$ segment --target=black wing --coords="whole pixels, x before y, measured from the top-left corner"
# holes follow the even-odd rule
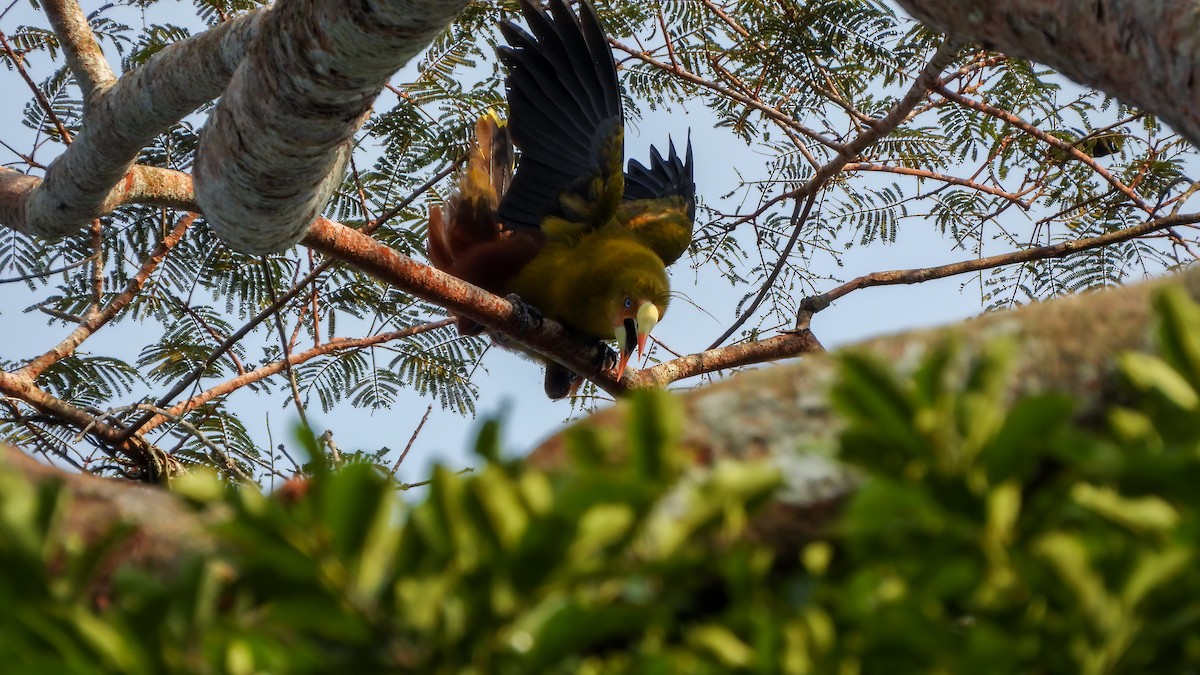
[[[652,146],[649,168],[634,159],[629,160],[628,167],[624,179],[624,200],[659,199],[674,196],[682,197],[687,207],[687,216],[689,221],[693,221],[695,216],[695,186],[693,172],[693,152],[689,134],[685,155],[681,161],[672,139],[669,143],[668,157],[664,160],[656,147]]]
[[[499,28],[510,46],[498,50],[509,72],[506,82],[512,138],[522,153],[512,184],[499,208],[500,220],[512,226],[539,227],[548,214],[574,221],[590,219],[580,209],[565,206],[564,199],[576,205],[587,203],[591,209],[612,211],[617,204],[596,204],[607,199],[596,188],[620,180],[623,151],[623,117],[616,66],[594,9],[587,0],[579,0],[580,15],[577,19],[564,0],[549,0],[549,14],[529,0],[519,2],[532,35],[513,23],[504,21]]]

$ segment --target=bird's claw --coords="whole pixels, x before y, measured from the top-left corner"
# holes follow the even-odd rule
[[[526,301],[516,293],[510,293],[504,297],[512,304],[514,309],[513,314],[514,318],[518,325],[518,330],[520,335],[524,335],[529,329],[540,329],[544,323],[544,318],[540,310],[535,306]]]
[[[615,369],[619,363],[619,355],[610,345],[603,341],[597,341],[595,344],[595,361],[598,365],[600,370],[605,371],[609,371]]]

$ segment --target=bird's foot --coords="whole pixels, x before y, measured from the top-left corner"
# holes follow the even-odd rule
[[[540,310],[535,306],[526,301],[516,293],[510,293],[504,297],[513,305],[514,309],[513,315],[518,325],[519,335],[524,335],[528,330],[541,328],[544,322],[544,318]]]
[[[607,342],[601,341],[596,341],[593,348],[593,362],[597,364],[598,369],[605,371],[609,371],[615,369],[619,363],[619,355]]]

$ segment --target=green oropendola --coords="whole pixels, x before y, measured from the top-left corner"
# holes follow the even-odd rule
[[[623,172],[623,112],[616,65],[596,13],[588,0],[580,0],[578,18],[563,0],[549,0],[549,13],[530,0],[519,0],[531,33],[508,21],[499,26],[508,44],[497,49],[508,71],[506,86],[510,117],[506,126],[493,111],[481,117],[476,126],[476,143],[456,189],[442,206],[430,208],[428,253],[435,266],[494,293],[518,296],[542,314],[587,337],[617,340],[617,378],[621,377],[635,348],[641,357],[649,334],[664,314],[670,298],[666,268],[684,253],[691,241],[695,208],[691,143],[681,159],[672,141],[666,159],[652,146],[649,167],[631,159]],[[547,362],[545,392],[553,399],[571,394],[581,378],[557,363]],[[460,331],[478,332],[480,327],[460,318]],[[513,145],[521,151],[514,170]]]

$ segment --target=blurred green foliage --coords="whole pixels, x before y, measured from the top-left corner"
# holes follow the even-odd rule
[[[1158,351],[1123,355],[1124,405],[1083,416],[1059,393],[1012,401],[1013,345],[995,343],[973,358],[952,343],[927,355],[911,378],[855,352],[842,356],[842,377],[830,396],[846,421],[841,456],[863,470],[864,481],[824,540],[808,542],[797,559],[784,559],[745,530],[756,506],[768,499],[781,478],[769,464],[725,461],[697,468],[677,444],[680,417],[669,395],[645,394],[631,398],[624,437],[613,441],[583,426],[567,433],[568,467],[550,474],[501,457],[496,422],[485,424],[477,443],[480,466],[468,475],[437,469],[424,496],[406,503],[393,479],[365,461],[334,470],[316,463],[301,496],[267,496],[197,471],[178,488],[182,497],[213,515],[222,553],[194,559],[166,578],[132,569],[106,573],[105,555],[127,543],[123,531],[90,545],[61,535],[65,492],[53,486],[32,486],[12,471],[0,470],[0,653],[5,672],[112,673],[424,672],[449,673],[1187,673],[1200,671],[1200,535],[1200,309],[1177,290],[1158,296]]]

